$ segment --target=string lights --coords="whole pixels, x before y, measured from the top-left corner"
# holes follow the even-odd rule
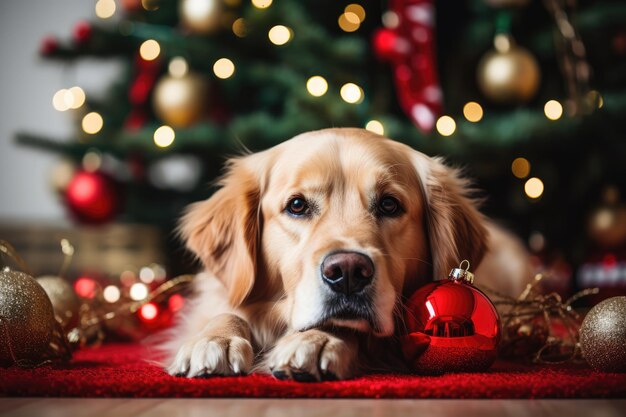
[[[151,61],[157,58],[160,54],[160,45],[156,40],[150,39],[143,42],[140,47],[139,51],[141,58],[147,61]]]
[[[230,77],[234,74],[235,70],[235,65],[230,59],[226,58],[220,58],[214,63],[213,68],[214,73],[218,78],[222,79],[226,79]]]
[[[483,117],[483,110],[479,103],[475,102],[467,102],[463,108],[463,113],[465,118],[470,122],[476,122],[480,121]]]
[[[439,134],[443,136],[450,136],[455,132],[456,128],[456,123],[452,117],[445,115],[439,118],[436,123],[436,128]]]
[[[102,117],[99,113],[95,112],[90,112],[83,117],[81,124],[83,131],[88,134],[96,134],[102,129],[104,122]]]
[[[154,133],[153,139],[155,144],[159,147],[163,148],[168,147],[174,142],[175,136],[175,131],[169,126],[165,125],[158,128]]]
[[[556,100],[550,100],[544,104],[544,112],[546,117],[551,120],[558,120],[562,116],[563,112],[563,108],[560,102]]]
[[[340,90],[340,94],[343,100],[348,103],[352,104],[356,104],[362,102],[363,98],[363,92],[362,88],[357,85],[353,83],[347,83],[342,86]]]
[[[529,175],[531,167],[530,162],[526,159],[522,157],[518,157],[512,162],[511,166],[511,170],[514,176],[520,179],[526,178]]]
[[[102,19],[107,19],[113,16],[116,10],[116,5],[114,0],[98,0],[95,6],[95,10],[96,16]]]
[[[366,124],[365,129],[367,130],[382,136],[383,134],[384,136],[384,127],[382,123],[380,121],[376,120],[371,120]]]
[[[544,191],[544,184],[538,177],[534,177],[527,180],[524,186],[525,193],[529,198],[534,199],[540,198]]]
[[[322,96],[327,92],[328,88],[328,84],[326,80],[321,76],[313,76],[308,79],[306,85],[307,91],[313,96],[318,97]]]
[[[283,25],[276,25],[271,28],[268,33],[268,37],[271,42],[276,45],[280,46],[285,44],[290,41],[292,37],[292,33],[291,29]]]

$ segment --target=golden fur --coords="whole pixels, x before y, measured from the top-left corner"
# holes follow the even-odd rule
[[[180,231],[189,248],[202,261],[206,272],[198,276],[195,297],[186,309],[170,343],[172,355],[167,365],[169,373],[191,377],[209,374],[223,375],[249,372],[253,369],[296,380],[348,378],[358,371],[375,341],[386,340],[401,328],[402,300],[432,278],[442,278],[464,258],[480,268],[477,272],[478,281],[510,294],[520,291],[529,275],[523,247],[509,235],[486,220],[471,197],[468,181],[438,158],[431,158],[404,145],[360,129],[328,129],[303,134],[270,149],[231,160],[218,190],[210,199],[191,205],[182,220]],[[368,320],[327,317],[328,292],[320,278],[320,264],[326,255],[338,250],[357,251],[371,257],[376,273],[370,289],[372,318]],[[380,218],[372,210],[381,195],[391,195],[400,202],[403,211],[397,217]],[[295,218],[285,213],[285,207],[292,196],[303,196],[314,209],[309,218]],[[489,271],[488,276],[481,276],[481,269]]]

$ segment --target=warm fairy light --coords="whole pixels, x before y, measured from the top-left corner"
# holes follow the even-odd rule
[[[105,287],[103,292],[103,296],[104,300],[110,303],[114,303],[120,300],[121,293],[119,289],[119,288],[113,285],[108,285],[110,286]]]
[[[169,298],[168,302],[168,306],[171,311],[174,312],[181,310],[184,305],[185,301],[183,296],[179,294],[174,294]]]
[[[555,100],[551,100],[546,102],[544,106],[544,112],[547,118],[551,120],[556,120],[561,117],[563,113],[563,109],[562,104]]]
[[[143,42],[140,47],[140,55],[144,60],[149,61],[156,59],[160,53],[160,45],[156,40],[150,39]]]
[[[542,181],[537,177],[533,177],[526,181],[524,188],[526,195],[532,199],[536,199],[540,197],[543,193],[544,189],[544,185]]]
[[[531,167],[530,162],[526,159],[522,157],[518,157],[512,162],[511,166],[511,170],[514,176],[521,179],[525,178],[529,175]]]
[[[214,63],[213,70],[216,76],[222,79],[226,79],[232,76],[235,72],[235,68],[234,64],[230,59],[226,58],[220,58]]]
[[[340,94],[343,100],[347,102],[352,104],[361,102],[363,99],[363,90],[357,85],[353,83],[347,83],[342,86],[340,90]]]
[[[83,117],[81,125],[84,132],[88,134],[96,134],[102,129],[103,125],[103,118],[99,113],[95,112],[90,112]]]
[[[283,45],[287,43],[292,37],[291,31],[288,27],[281,25],[276,25],[271,28],[268,33],[268,36],[271,42],[276,45]]]
[[[188,66],[187,62],[184,58],[180,57],[174,57],[170,62],[168,66],[168,70],[171,76],[177,78],[181,78],[188,74]]]
[[[61,89],[56,92],[53,97],[52,102],[54,109],[58,111],[65,111],[69,109],[69,107],[67,104],[66,95],[69,94],[69,90],[65,89]]]
[[[116,5],[114,0],[98,0],[95,6],[95,12],[98,17],[102,19],[106,19],[112,17],[116,10]]]
[[[365,10],[361,5],[357,4],[351,4],[347,6],[346,5],[345,10],[344,9],[345,14],[351,13],[357,16],[359,24],[365,20],[365,16],[366,16]]]
[[[257,8],[262,9],[268,8],[272,3],[272,0],[251,0],[252,4]]]
[[[86,96],[83,89],[77,86],[74,86],[68,90],[68,94],[65,95],[66,103],[68,100],[68,96],[71,97],[71,103],[67,105],[72,109],[77,109],[81,107],[85,102]]]
[[[136,273],[130,270],[124,270],[120,275],[120,280],[123,285],[127,287],[130,287],[136,280]]]
[[[453,118],[446,115],[439,118],[436,123],[436,128],[439,133],[443,136],[450,136],[455,132],[456,128],[456,124]]]
[[[358,17],[359,16],[352,12],[348,12],[340,15],[338,19],[338,24],[341,29],[346,32],[353,32],[359,29],[360,25],[360,21]]]
[[[384,135],[384,127],[382,123],[380,121],[376,120],[371,120],[366,124],[365,129],[367,130],[380,135]]]
[[[235,35],[241,38],[246,36],[247,32],[246,24],[244,18],[238,18],[233,22],[232,26],[232,30]]]
[[[147,298],[149,293],[148,288],[145,284],[141,283],[136,283],[131,286],[129,293],[129,295],[132,300],[139,301],[143,300]]]
[[[481,120],[483,116],[483,110],[479,103],[475,102],[467,102],[463,108],[463,113],[466,119],[471,122],[477,122]]]
[[[328,89],[328,83],[323,77],[319,76],[313,76],[308,79],[306,86],[307,89],[310,94],[316,97],[320,97],[326,93]]]
[[[174,142],[175,136],[175,131],[169,126],[165,125],[156,129],[153,136],[154,143],[159,147],[163,147],[162,148],[170,146]]]
[[[91,172],[95,172],[101,167],[102,163],[102,157],[98,151],[89,151],[83,156],[82,161],[82,165],[85,171]]]
[[[141,281],[147,284],[148,284],[152,283],[155,279],[155,274],[151,267],[142,267],[139,272],[139,277]]]
[[[91,278],[87,277],[82,277],[75,281],[74,285],[74,289],[77,295],[84,298],[92,298],[95,296],[97,285],[95,281]]]
[[[159,311],[157,305],[153,303],[148,303],[144,305],[139,309],[139,315],[142,320],[147,321],[151,321],[155,319],[158,315]]]

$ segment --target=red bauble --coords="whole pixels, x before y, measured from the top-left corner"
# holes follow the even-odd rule
[[[112,220],[117,213],[120,206],[120,200],[115,182],[103,173],[95,172],[80,171],[72,179],[67,188],[65,196],[66,203],[71,211],[79,221],[92,224],[103,223]]]
[[[500,319],[495,307],[486,295],[472,285],[473,275],[462,268],[456,268],[451,271],[449,279],[429,283],[418,290],[409,300],[406,307],[406,325],[409,334],[402,338],[402,347],[405,358],[415,372],[426,374],[439,374],[449,372],[477,372],[487,370],[495,360],[500,336]]]
[[[88,22],[82,21],[77,23],[74,27],[73,32],[73,37],[76,43],[80,44],[84,44],[88,42],[91,38],[93,32],[91,24]]]
[[[48,37],[43,38],[40,45],[40,49],[39,50],[40,54],[45,56],[50,55],[57,51],[59,47],[59,43],[58,41],[55,37],[51,36],[46,36]]]

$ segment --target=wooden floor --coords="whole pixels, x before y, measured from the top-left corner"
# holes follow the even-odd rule
[[[616,417],[626,416],[626,400],[291,400],[261,399],[39,399],[0,399],[0,417],[84,417],[125,417],[129,416],[182,417],[251,417],[255,416],[272,417],[340,417],[435,416],[489,417],[493,416],[530,417],[554,416],[559,417]]]

